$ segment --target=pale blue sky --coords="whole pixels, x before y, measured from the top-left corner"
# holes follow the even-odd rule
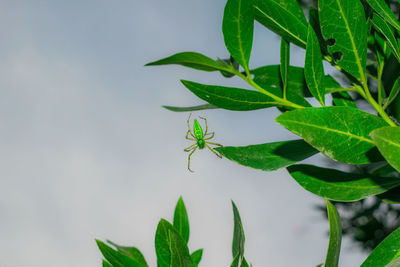
[[[246,233],[246,256],[255,267],[268,266],[314,266],[324,261],[326,251],[328,223],[313,207],[324,202],[300,188],[285,171],[266,173],[242,167],[203,150],[193,156],[192,166],[196,173],[187,172],[187,155],[182,149],[191,144],[185,140],[187,114],[162,110],[161,105],[189,105],[202,103],[180,84],[180,78],[213,84],[245,86],[240,80],[223,78],[217,73],[204,73],[180,67],[142,67],[145,63],[182,51],[199,51],[214,58],[227,56],[221,31],[222,14],[225,1],[206,0],[200,1],[183,0],[117,1],[5,0],[0,2],[0,134],[0,267],[7,267],[76,267],[100,266],[101,256],[94,242],[95,238],[106,239],[140,248],[151,266],[155,266],[154,234],[159,218],[171,219],[176,200],[182,194],[188,209],[191,222],[190,249],[205,248],[201,266],[228,266],[231,260],[232,216],[230,200],[234,200],[240,210]],[[194,113],[208,118],[210,128],[216,132],[216,141],[225,145],[245,145],[295,138],[273,120],[280,113],[273,109],[250,112],[234,112],[219,110]],[[279,64],[279,37],[257,25],[251,66]],[[365,257],[345,241],[342,253],[342,266],[357,266]],[[292,49],[292,64],[301,65],[304,55],[301,49]]]

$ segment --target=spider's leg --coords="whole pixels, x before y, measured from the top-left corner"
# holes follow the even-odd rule
[[[223,147],[221,144],[210,142],[207,141],[206,144],[217,145],[215,146]]]
[[[190,131],[188,130],[186,137],[187,140],[198,141],[195,139],[189,138]]]
[[[185,152],[188,152],[192,150],[197,144],[197,143],[194,144],[184,149]]]
[[[220,158],[222,158],[222,155],[216,152],[216,151],[206,144],[206,147],[210,149],[214,154]]]
[[[203,138],[203,140],[208,140],[213,138],[215,133],[213,132],[207,134],[210,134],[210,136],[206,138]]]
[[[204,120],[205,121],[206,129],[204,135],[204,136],[207,135],[208,130],[207,119],[203,117],[198,117]]]
[[[195,172],[190,169],[190,165],[191,155],[195,152],[198,147],[199,146],[196,146],[189,155],[188,158],[188,170],[191,172]]]
[[[188,131],[193,138],[195,138],[194,134],[191,132],[189,121],[191,116],[191,112],[187,120]]]

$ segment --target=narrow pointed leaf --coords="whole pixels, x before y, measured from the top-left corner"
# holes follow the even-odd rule
[[[318,39],[319,44],[321,47],[321,51],[323,55],[327,55],[328,54],[327,45],[322,35],[319,18],[318,10],[314,8],[310,7],[308,11],[309,11],[309,23],[312,27]]]
[[[318,153],[318,151],[302,140],[293,140],[289,141],[285,141],[238,147],[231,147],[227,146],[214,149],[228,159],[236,162],[247,167],[258,169],[265,171],[272,171],[289,166],[297,162],[301,161]]]
[[[257,21],[284,38],[289,41],[301,47],[305,48],[307,40],[307,24],[292,13],[283,6],[273,0],[253,0],[254,6],[254,10],[255,18]]]
[[[187,243],[188,243],[190,232],[189,221],[188,216],[185,205],[183,201],[182,197],[180,197],[175,208],[174,216],[173,221],[173,226],[180,232],[182,237],[185,241]]]
[[[396,57],[399,62],[400,60],[400,51],[399,46],[395,37],[393,30],[379,15],[375,14],[373,16],[372,22],[375,28],[376,29],[384,36],[395,57]]]
[[[244,249],[245,239],[243,227],[240,216],[239,212],[234,202],[232,201],[233,212],[234,216],[234,228],[232,246],[232,253],[233,257],[236,257],[236,255],[239,255],[239,258],[242,258],[244,254]]]
[[[390,165],[400,172],[400,127],[383,127],[372,132],[371,135],[375,143],[379,150]]]
[[[254,24],[254,15],[252,7],[252,0],[228,0],[224,11],[223,26],[222,28],[226,47],[234,59],[246,70],[248,70],[248,65],[252,47]]]
[[[191,258],[194,266],[197,266],[200,262],[202,258],[203,250],[204,249],[199,249],[195,251],[191,254]]]
[[[332,40],[333,45],[328,46],[328,52],[337,58],[336,63],[346,71],[362,82],[366,80],[365,75],[367,48],[367,24],[365,18],[364,8],[359,0],[319,0],[318,3],[321,28],[323,36],[326,40]]]
[[[182,83],[193,93],[200,98],[206,101],[211,104],[223,109],[243,111],[260,109],[269,107],[276,106],[277,103],[271,98],[257,91],[242,89],[238,88],[218,86],[212,85],[206,85],[188,81],[182,80]]]
[[[359,200],[386,192],[390,189],[400,185],[400,179],[389,177],[378,177],[366,174],[364,175],[344,172],[333,169],[323,168],[310,165],[294,165],[287,168],[291,176],[306,190],[321,197],[336,201],[350,202]]]
[[[242,261],[240,265],[240,267],[249,267],[249,266],[245,258],[243,257]]]
[[[120,252],[115,250],[108,246],[100,240],[96,240],[97,245],[103,255],[108,262],[114,267],[143,267],[145,266],[140,263]]]
[[[357,109],[349,107],[337,107],[308,108],[295,110],[284,113],[277,117],[276,121],[294,133],[302,137],[308,143],[325,155],[330,158],[337,161],[350,164],[365,164],[375,161],[379,158],[379,154],[373,150],[375,145],[369,135],[372,130],[388,125],[385,121],[379,117]]]
[[[171,111],[176,112],[182,112],[193,111],[204,110],[213,109],[217,109],[219,108],[211,104],[204,104],[202,105],[186,107],[167,106],[161,106],[164,108]]]
[[[400,228],[399,228],[393,232],[380,243],[372,252],[368,257],[362,264],[361,267],[369,267],[386,266],[395,260],[399,258],[400,254]],[[399,265],[394,265],[397,266]]]
[[[286,96],[286,93],[288,85],[288,71],[290,63],[290,43],[288,42],[283,38],[281,38],[280,58],[281,62],[280,69],[281,79],[283,87],[283,95]]]
[[[214,60],[206,56],[196,52],[181,52],[160,60],[149,63],[144,66],[168,65],[171,64],[180,65],[204,71],[226,71],[227,69],[226,65],[221,64]]]
[[[157,259],[158,267],[170,267],[171,258],[170,245],[171,241],[169,232],[174,231],[177,235],[181,235],[180,234],[169,222],[164,219],[161,219],[158,225],[155,236],[155,247]]]
[[[400,24],[397,19],[395,15],[391,10],[389,6],[386,4],[385,0],[367,0],[367,2],[375,11],[376,12],[390,24],[395,28],[398,30],[400,30]]]
[[[343,91],[341,92],[336,92],[332,93],[333,102],[335,106],[343,106],[352,107],[356,108],[357,107],[354,101],[348,92]]]
[[[185,241],[182,238],[176,231],[172,230],[168,230],[169,236],[169,247],[171,255],[171,261],[170,266],[173,267],[191,267],[193,266],[190,254],[187,246]]]
[[[102,267],[113,267],[111,264],[104,260],[102,262]]]
[[[338,267],[342,235],[342,229],[340,217],[334,205],[330,201],[326,200],[328,217],[329,221],[329,243],[328,250],[325,262],[325,267]]]
[[[135,247],[130,247],[117,245],[117,244],[107,240],[107,242],[116,248],[117,248],[118,251],[128,256],[134,260],[138,262],[144,266],[148,266],[148,265],[143,255],[140,251],[140,250]]]
[[[312,27],[309,24],[308,28],[308,32],[305,63],[304,71],[305,79],[312,95],[315,97],[322,106],[325,106],[325,90],[323,82],[324,78],[324,71],[321,52],[318,39]]]
[[[400,91],[400,77],[398,77],[393,85],[393,86],[390,92],[389,96],[386,101],[384,107],[385,108],[389,106],[396,98],[398,95]]]

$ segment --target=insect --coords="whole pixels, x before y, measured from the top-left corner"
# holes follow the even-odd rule
[[[213,138],[215,134],[214,132],[208,133],[207,119],[200,117],[199,118],[204,120],[206,129],[204,133],[203,130],[200,124],[197,120],[197,119],[194,120],[193,129],[193,133],[191,130],[189,120],[190,122],[191,112],[187,121],[188,131],[186,135],[186,139],[188,140],[195,141],[196,143],[184,149],[185,152],[191,152],[188,156],[188,169],[190,172],[194,172],[190,169],[190,162],[192,154],[199,148],[199,150],[203,149],[206,147],[211,150],[214,154],[220,158],[222,158],[222,155],[218,153],[212,148],[208,145],[213,145],[217,146],[222,147],[222,145],[207,141]],[[191,137],[188,136],[190,135]]]

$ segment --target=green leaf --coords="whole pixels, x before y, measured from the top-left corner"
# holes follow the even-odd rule
[[[389,177],[380,177],[364,174],[348,173],[336,170],[309,165],[300,165],[294,165],[287,168],[291,176],[306,190],[321,197],[336,201],[350,202],[360,200],[368,197],[386,192],[390,189],[400,185],[400,179]]]
[[[196,52],[181,52],[183,53],[178,53],[166,58],[146,64],[145,66],[150,66],[163,65],[174,64],[192,68],[199,70],[206,71],[227,71],[228,69],[225,65],[221,64],[214,60],[206,56]]]
[[[202,258],[203,250],[204,249],[199,249],[195,251],[191,254],[191,257],[194,267],[198,265],[200,262]]]
[[[364,8],[359,0],[319,0],[318,3],[321,28],[323,36],[326,40],[334,39],[332,41],[333,45],[327,47],[330,54],[337,55],[341,52],[341,57],[336,55],[336,60],[337,64],[350,74],[357,78],[362,82],[366,81],[365,73],[367,50],[367,25],[365,18]]]
[[[307,25],[308,22],[307,21],[302,8],[300,5],[298,0],[273,0],[277,3],[284,8],[290,13],[299,19],[303,24]]]
[[[113,267],[111,264],[104,260],[102,262],[102,267]]]
[[[290,141],[284,141],[238,147],[231,147],[227,146],[223,147],[215,148],[221,154],[228,159],[236,162],[247,167],[258,169],[265,171],[273,171],[288,166],[312,156],[318,153],[318,151],[302,140],[292,140]]]
[[[377,246],[363,263],[360,267],[369,267],[386,266],[390,263],[397,259],[400,255],[400,228],[398,228],[387,237]]]
[[[202,105],[186,107],[167,106],[161,106],[164,108],[171,111],[176,112],[182,112],[193,111],[204,110],[213,109],[217,109],[219,108],[211,104],[204,104]]]
[[[280,69],[280,65],[271,65],[258,68],[251,71],[251,73],[254,77],[253,79],[255,83],[256,83],[264,89],[273,94],[279,97],[283,97],[283,87],[281,81]],[[304,98],[304,93],[303,93],[306,88],[306,84],[305,84],[303,68],[290,66],[288,68],[288,77],[289,77],[287,86],[287,99],[297,104],[304,106],[311,106]]]
[[[182,80],[182,83],[193,93],[200,98],[217,107],[230,110],[244,111],[253,110],[271,107],[277,104],[273,99],[257,91],[236,88],[211,85],[206,85],[193,82],[189,81]]]
[[[329,243],[328,250],[325,262],[325,267],[338,267],[342,235],[342,230],[340,217],[334,205],[326,199],[328,217],[329,221]]]
[[[234,258],[231,264],[231,267],[238,267],[239,265],[239,263],[240,257],[239,252]]]
[[[157,257],[158,267],[170,267],[171,258],[170,245],[171,241],[169,232],[174,231],[177,235],[181,235],[180,234],[169,222],[164,219],[161,219],[158,225],[155,236],[155,248]]]
[[[114,267],[143,267],[145,266],[140,263],[120,252],[115,250],[108,246],[100,240],[96,240],[97,245],[103,255],[108,262]]]
[[[176,205],[175,212],[174,211],[173,225],[181,234],[181,235],[187,244],[188,243],[190,232],[189,221],[188,216],[185,205],[183,201],[182,197],[180,197]]]
[[[385,0],[367,0],[367,2],[371,7],[373,9],[383,18],[390,24],[395,28],[398,30],[400,30],[400,24],[397,19],[393,12],[391,11],[390,7],[386,4]]]
[[[117,248],[118,251],[128,256],[139,263],[143,265],[141,266],[148,266],[148,265],[143,255],[140,251],[140,250],[135,247],[130,247],[117,245],[117,244],[107,240],[107,242],[116,248]]]
[[[370,134],[379,150],[390,165],[400,172],[400,127],[392,127],[385,127],[375,130]]]
[[[357,107],[354,101],[348,92],[343,91],[341,92],[336,92],[332,93],[333,102],[335,106],[344,106],[357,108]]]
[[[287,40],[299,46],[304,48],[306,47],[307,33],[307,24],[291,12],[293,10],[288,10],[283,6],[273,0],[253,0],[254,6],[254,15],[257,21],[271,30],[283,37]]]
[[[245,258],[243,257],[240,267],[249,267],[249,266]]]
[[[309,108],[293,110],[282,114],[276,118],[276,121],[294,133],[302,137],[308,143],[328,157],[337,161],[350,164],[366,164],[377,160],[379,156],[373,149],[375,145],[371,138],[370,139],[369,134],[372,130],[388,125],[385,121],[379,117],[351,107],[334,107]]]
[[[288,85],[288,71],[290,63],[290,43],[288,42],[283,38],[281,38],[280,57],[281,62],[280,69],[281,78],[283,86],[283,94],[286,98],[286,94]]]
[[[385,266],[386,267],[399,267],[400,265],[400,257],[397,258]]]
[[[245,239],[243,227],[240,216],[239,212],[234,202],[232,201],[233,212],[234,216],[234,228],[232,246],[232,253],[233,257],[235,257],[239,254],[239,258],[242,258],[244,254],[244,249]]]
[[[252,1],[248,0],[228,0],[225,7],[222,28],[226,47],[235,60],[248,72],[248,65],[252,47],[254,24],[254,15],[252,5]]]
[[[317,37],[310,24],[308,27],[308,32],[306,52],[304,72],[305,78],[309,89],[312,94],[318,101],[322,106],[325,106],[325,90],[323,82],[324,78],[324,69],[323,67],[321,51]]]
[[[396,40],[394,33],[392,29],[379,15],[375,14],[373,16],[372,22],[374,26],[385,38],[394,55],[397,59],[399,62],[400,60],[400,51],[399,46]]]
[[[191,267],[193,266],[190,254],[187,246],[185,241],[182,238],[176,231],[172,230],[168,230],[170,243],[169,241],[169,247],[171,255],[171,260],[170,267]]]
[[[327,45],[322,35],[319,19],[319,17],[318,10],[314,8],[310,7],[308,11],[309,11],[309,23],[312,27],[318,39],[319,44],[321,47],[321,51],[323,55],[327,55],[328,53],[327,49]]]
[[[390,105],[393,101],[394,100],[395,100],[397,96],[400,91],[400,77],[398,77],[393,85],[393,86],[390,92],[389,96],[386,101],[384,105],[384,109]]]

